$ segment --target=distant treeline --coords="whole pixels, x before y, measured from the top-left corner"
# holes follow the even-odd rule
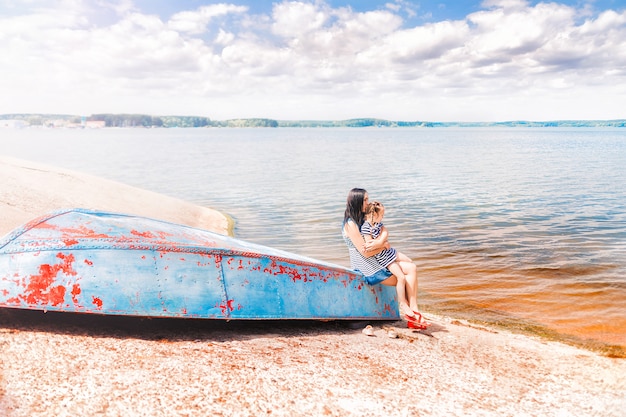
[[[184,128],[221,127],[291,127],[314,128],[351,127],[357,128],[370,127],[486,127],[626,127],[626,119],[614,120],[570,120],[548,121],[516,121],[494,122],[439,122],[417,121],[394,121],[372,118],[361,118],[336,121],[306,120],[283,121],[261,118],[232,119],[221,121],[214,121],[207,117],[195,116],[155,116],[140,114],[94,114],[90,116],[47,114],[5,114],[0,116],[0,120],[20,120],[31,126],[50,126],[51,122],[60,120],[76,125],[84,124],[88,121],[97,121],[104,122],[105,127]]]
[[[187,116],[167,116],[163,117],[140,114],[93,114],[87,118],[87,121],[104,121],[106,127],[206,127],[211,124],[211,120],[205,117]]]
[[[94,114],[86,119],[90,121],[104,121],[106,127],[154,127],[177,128],[223,127],[278,127],[278,123],[274,120],[266,119],[236,119],[224,121],[213,121],[209,118],[196,116],[156,116],[132,114]]]

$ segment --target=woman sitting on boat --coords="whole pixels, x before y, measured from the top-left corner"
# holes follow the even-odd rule
[[[366,242],[360,231],[365,216],[365,212],[369,202],[369,197],[366,190],[359,188],[353,188],[348,195],[342,231],[342,235],[349,251],[351,268],[362,273],[367,283],[371,285],[381,284],[395,287],[398,283],[398,279],[386,268],[377,261],[375,255],[386,249],[389,249],[389,242],[380,240],[373,240]],[[429,323],[424,322],[421,315],[418,311],[417,296],[418,285],[417,278],[417,266],[411,261],[404,260],[399,262],[401,268],[405,276],[405,292],[407,300],[399,299],[400,309],[408,323],[408,328],[423,329],[428,327]],[[402,304],[408,302],[408,306]]]

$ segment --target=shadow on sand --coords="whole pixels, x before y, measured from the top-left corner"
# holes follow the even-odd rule
[[[318,320],[236,320],[230,321],[214,319],[151,318],[141,317],[86,314],[63,312],[44,312],[36,310],[26,310],[7,308],[0,308],[0,328],[6,332],[15,331],[50,332],[60,334],[95,337],[132,338],[147,340],[164,340],[177,341],[216,340],[225,341],[243,337],[257,337],[269,334],[283,337],[350,332],[361,329],[370,322],[365,321],[347,320],[322,321]],[[387,321],[376,321],[377,326],[396,323]]]

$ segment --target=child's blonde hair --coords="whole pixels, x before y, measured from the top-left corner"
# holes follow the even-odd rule
[[[376,201],[369,203],[367,207],[365,213],[366,218],[370,223],[374,217],[375,216],[379,214],[384,208],[383,204],[377,201]]]

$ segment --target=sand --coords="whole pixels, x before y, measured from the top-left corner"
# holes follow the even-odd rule
[[[374,336],[366,336],[361,332],[367,322],[244,322],[153,320],[0,309],[0,416],[16,417],[59,416],[376,416],[623,416],[626,409],[626,360],[609,358],[578,348],[523,335],[479,327],[451,318],[425,314],[434,325],[425,332],[409,331],[402,322],[373,322]],[[178,200],[82,174],[6,158],[0,158],[0,232],[4,232],[51,209],[73,206],[129,212],[228,233],[230,226],[226,215]],[[399,337],[388,338],[389,329],[394,329]]]
[[[133,187],[120,183],[85,174],[18,159],[0,156],[0,235],[4,235],[15,228],[50,211],[68,208],[77,208],[95,209],[139,215],[201,228],[223,234],[232,234],[232,222],[229,217],[213,209],[202,207],[171,197]]]

